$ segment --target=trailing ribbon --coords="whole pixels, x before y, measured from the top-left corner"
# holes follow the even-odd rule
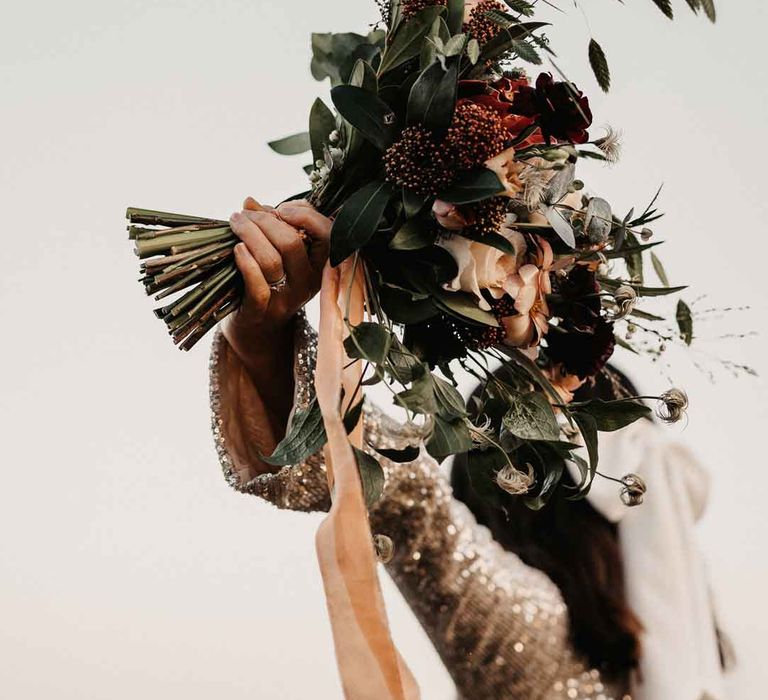
[[[336,268],[327,263],[324,270],[320,298],[320,321],[315,386],[327,436],[324,453],[332,504],[316,535],[316,547],[334,639],[338,667],[345,698],[349,700],[418,700],[420,694],[414,678],[393,644],[377,573],[377,565],[369,522],[353,447],[362,448],[362,420],[348,437],[343,422],[342,388],[346,403],[351,401],[362,372],[359,362],[351,364],[344,351],[343,340],[346,334],[344,313],[352,326],[363,321],[365,295],[360,262],[356,265],[349,259]]]

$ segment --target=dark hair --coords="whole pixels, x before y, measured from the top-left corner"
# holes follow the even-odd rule
[[[487,527],[504,549],[515,553],[527,564],[546,573],[559,588],[569,612],[571,638],[575,649],[588,659],[590,664],[610,677],[624,676],[639,664],[642,624],[626,602],[623,567],[616,527],[597,512],[586,500],[565,501],[560,486],[546,506],[537,512],[529,509],[521,498],[501,492],[501,508],[487,503],[476,494],[470,482],[466,455],[460,455],[455,458],[451,479],[455,497],[465,503],[479,522]],[[594,381],[580,389],[576,399],[599,398],[608,399],[637,394],[628,379],[612,368],[606,368]],[[566,476],[563,483],[573,485]]]

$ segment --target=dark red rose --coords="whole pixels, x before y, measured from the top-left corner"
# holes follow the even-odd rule
[[[550,306],[553,316],[563,319],[568,324],[577,329],[588,330],[594,327],[600,317],[601,301],[599,296],[600,288],[596,278],[596,274],[584,265],[576,265],[565,278],[554,277],[554,296]]]
[[[526,77],[512,78],[504,77],[493,83],[481,80],[465,80],[459,82],[459,99],[473,102],[495,111],[502,119],[502,123],[509,133],[511,139],[516,140],[519,134],[536,123],[534,118],[516,113],[513,108],[513,103],[518,92],[521,88],[530,86]],[[532,145],[543,143],[545,139],[538,128],[524,140],[514,145],[517,151]]]
[[[567,323],[551,329],[546,338],[546,353],[552,363],[557,364],[562,364],[568,374],[572,374],[584,379],[596,375],[606,364],[612,355],[615,347],[615,339],[613,329],[613,324],[607,321],[603,317],[599,317],[591,328],[578,329]]]
[[[561,81],[555,81],[550,73],[543,73],[538,76],[535,87],[527,86],[520,86],[515,93],[512,108],[514,113],[534,119],[539,125],[548,143],[553,139],[578,144],[586,142],[588,138],[587,128],[592,124],[592,115],[587,97],[572,84]]]

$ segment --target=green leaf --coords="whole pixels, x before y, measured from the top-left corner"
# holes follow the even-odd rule
[[[542,202],[540,206],[540,210],[543,214],[552,228],[561,240],[570,248],[575,248],[576,244],[575,235],[572,226],[567,218],[569,214],[555,207]]]
[[[448,10],[447,17],[447,25],[451,35],[459,33],[462,29],[464,21],[465,5],[465,0],[448,0],[447,5]]]
[[[319,405],[314,398],[307,408],[296,412],[286,435],[270,456],[262,456],[262,460],[268,464],[278,466],[293,464],[299,464],[315,453],[326,443],[327,439]]]
[[[381,304],[388,318],[395,323],[410,324],[419,323],[438,314],[438,310],[431,298],[414,299],[410,292],[387,285],[381,285],[378,291]]]
[[[653,267],[659,279],[665,287],[669,287],[670,285],[668,277],[660,259],[655,255],[652,251],[650,255]]]
[[[510,433],[523,440],[558,440],[560,431],[552,407],[542,394],[535,392],[515,396],[502,420],[503,425]]]
[[[428,228],[421,222],[415,219],[408,219],[397,232],[388,245],[392,249],[405,251],[422,249],[430,246],[434,243],[436,236],[436,232]]]
[[[427,202],[431,199],[430,195],[422,195],[407,189],[403,189],[402,195],[404,211],[407,218],[411,218],[417,215],[424,207]]]
[[[456,179],[453,184],[439,194],[439,198],[447,202],[459,205],[471,203],[483,200],[498,194],[505,190],[496,173],[486,168],[481,167],[471,170],[462,172]]]
[[[358,59],[349,77],[349,84],[353,86],[362,88],[374,94],[378,93],[378,81],[376,73],[369,63],[362,59]]]
[[[578,427],[586,447],[589,458],[589,471],[586,477],[578,487],[581,490],[588,488],[597,470],[599,458],[598,443],[598,432],[597,423],[594,417],[588,413],[584,412],[575,411],[572,415]]]
[[[445,419],[450,420],[457,418],[466,416],[467,414],[465,403],[461,395],[453,385],[439,377],[432,375],[436,398],[439,405],[439,412]]]
[[[593,37],[590,41],[588,49],[589,62],[598,83],[602,90],[607,93],[610,87],[610,72],[605,54],[602,48]]]
[[[542,449],[537,454],[544,476],[538,495],[533,498],[525,499],[526,506],[533,510],[539,510],[546,505],[560,482],[563,473],[565,469],[565,459],[552,450]]]
[[[478,42],[475,38],[471,38],[467,45],[466,52],[470,62],[474,65],[478,62],[480,55],[480,46]]]
[[[396,117],[391,108],[376,95],[369,92],[363,88],[350,85],[341,85],[331,89],[331,98],[336,108],[343,118],[362,134],[365,138],[378,148],[383,151],[391,144],[396,132]]]
[[[407,463],[412,462],[418,458],[420,451],[418,447],[409,446],[403,449],[391,449],[373,448],[380,454],[391,461],[398,463]]]
[[[679,292],[685,290],[688,286],[664,287],[649,287],[635,284],[631,282],[614,280],[609,278],[601,277],[599,279],[601,286],[611,290],[615,290],[622,285],[627,285],[632,287],[639,296],[646,296],[650,297],[657,296],[663,296]]]
[[[408,350],[396,336],[394,336],[392,342],[388,358],[387,367],[387,372],[397,381],[402,384],[410,383],[414,377],[418,377],[422,376],[424,368],[423,364],[413,353]]]
[[[450,292],[443,290],[435,291],[435,297],[439,306],[452,315],[484,325],[495,327],[500,326],[497,320],[491,312],[480,309],[474,296],[461,292]]]
[[[715,5],[714,0],[701,0],[701,4],[704,9],[705,13],[710,21],[714,23],[716,20],[716,9]]]
[[[407,124],[420,124],[431,130],[444,129],[450,125],[456,103],[459,60],[450,60],[447,70],[444,70],[440,62],[435,62],[424,71],[413,84],[409,96],[407,108]]]
[[[542,65],[542,60],[536,48],[530,43],[524,40],[516,40],[511,43],[510,48],[517,54],[519,58],[535,65]]]
[[[330,258],[332,266],[340,264],[343,260],[366,244],[376,231],[383,216],[384,211],[392,195],[392,190],[389,184],[383,181],[374,181],[364,186],[347,199],[334,222],[331,233]]]
[[[313,33],[312,38],[312,52],[311,73],[316,80],[330,78],[332,86],[339,85],[347,80],[358,57],[370,60],[383,44],[385,33],[377,29],[366,36],[353,33]]]
[[[360,449],[353,447],[354,452],[358,467],[365,504],[370,508],[381,498],[385,484],[385,479],[383,470],[377,460],[372,456]]]
[[[386,49],[379,70],[379,76],[399,66],[418,55],[421,49],[422,42],[434,22],[444,11],[442,6],[430,6],[425,8],[408,20],[400,24],[390,44]]]
[[[681,337],[687,345],[691,345],[693,338],[693,320],[690,308],[682,299],[678,301],[676,312],[676,319]]]
[[[530,37],[537,29],[548,26],[548,23],[540,22],[524,22],[522,23],[515,23],[508,27],[501,30],[498,34],[483,45],[481,53],[481,62],[496,59],[511,50],[514,50],[514,42]]]
[[[357,426],[361,418],[364,404],[364,400],[362,397],[355,405],[348,408],[343,418],[343,421],[345,429],[348,434],[352,432]]]
[[[431,415],[438,411],[438,405],[433,377],[426,366],[422,364],[413,368],[411,387],[397,394],[399,404],[404,405],[410,410],[416,413]]]
[[[499,470],[508,465],[508,456],[502,451],[493,447],[483,449],[473,449],[467,453],[467,474],[472,488],[483,501],[501,507],[505,494],[496,483],[496,476]]]
[[[513,11],[526,16],[532,16],[534,11],[533,7],[530,3],[525,0],[504,0],[505,4],[513,10]]]
[[[472,448],[471,436],[465,420],[461,418],[450,422],[435,414],[433,433],[426,445],[427,450],[432,457],[439,461],[450,455],[466,452]]]
[[[671,0],[653,0],[654,3],[663,13],[666,16],[670,19],[673,19],[673,11],[671,3]]]
[[[606,401],[599,399],[594,399],[587,402],[571,403],[571,410],[588,414],[593,418],[599,431],[610,432],[618,430],[634,422],[651,414],[651,409],[639,401],[632,399],[625,399],[610,401]]]
[[[509,240],[497,233],[480,233],[470,232],[467,228],[457,234],[465,238],[490,246],[508,254],[515,255],[516,253],[514,246]]]
[[[288,156],[300,154],[310,150],[310,138],[308,132],[301,132],[268,142],[269,147],[278,154]]]
[[[389,329],[379,323],[369,322],[364,322],[350,329],[350,334],[344,341],[344,346],[349,359],[363,359],[376,364],[382,364],[388,355],[393,336]]]
[[[324,147],[328,142],[328,138],[331,132],[335,130],[336,126],[336,120],[333,113],[319,97],[314,102],[310,111],[309,120],[309,133],[313,159],[315,161],[324,159]]]

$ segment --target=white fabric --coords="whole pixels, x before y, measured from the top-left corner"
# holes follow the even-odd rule
[[[687,448],[667,440],[662,427],[641,419],[621,431],[600,434],[599,472],[618,479],[629,473],[636,473],[646,481],[647,490],[643,504],[628,509],[620,500],[621,485],[597,476],[588,498],[593,507],[618,526],[624,564],[628,602],[645,627],[639,677],[633,688],[632,700],[699,700],[703,697],[723,700],[722,673],[706,571],[695,539],[694,526],[705,510],[708,488],[708,475]]]

